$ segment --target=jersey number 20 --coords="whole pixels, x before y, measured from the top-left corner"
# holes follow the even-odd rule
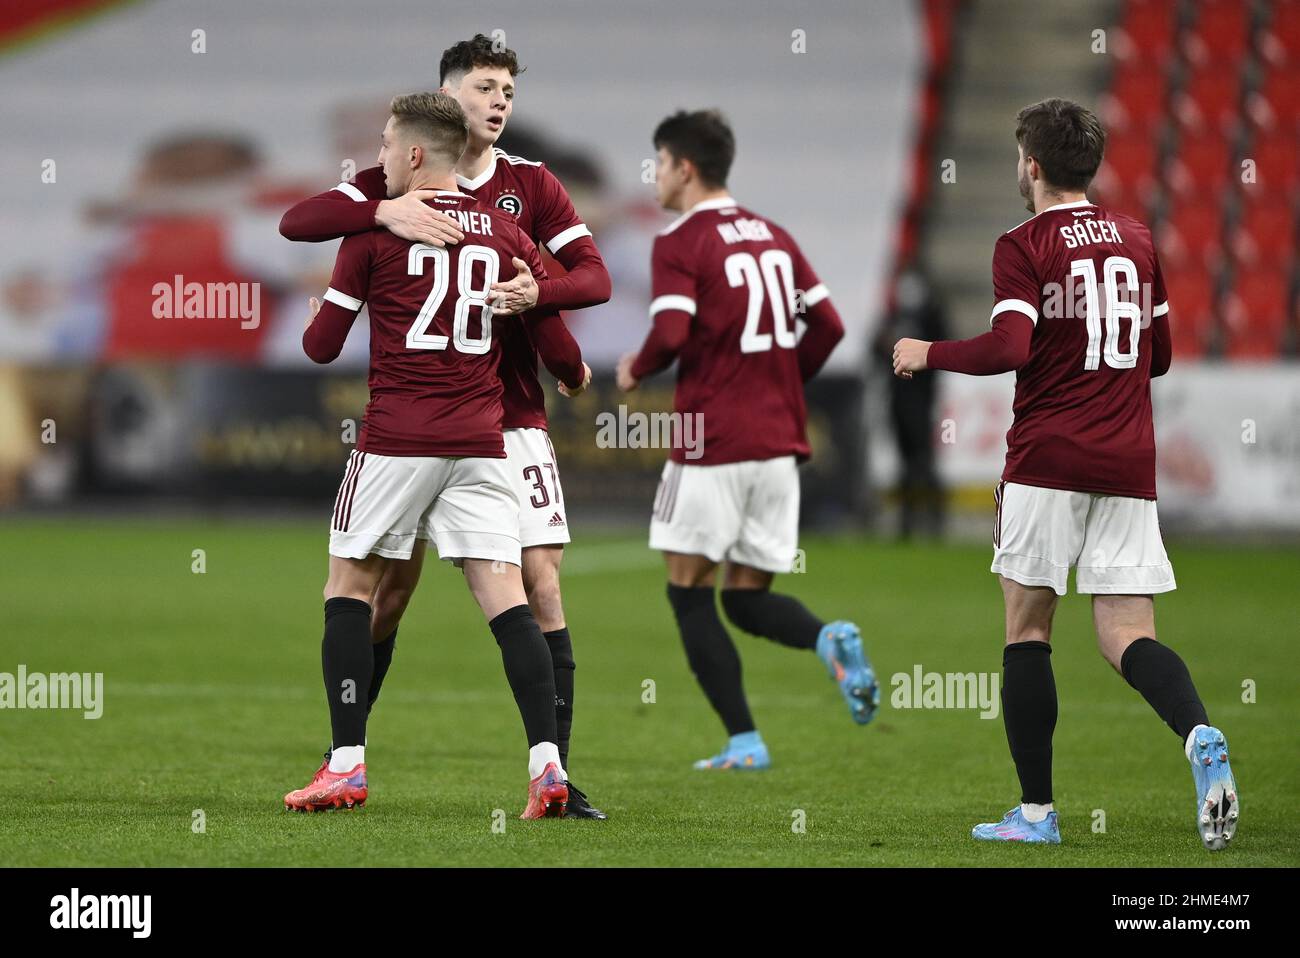
[[[745,325],[740,342],[742,353],[766,352],[772,348],[774,337],[777,348],[794,349],[798,339],[791,322],[796,310],[792,259],[789,253],[780,249],[766,249],[756,258],[749,252],[739,252],[729,255],[724,262],[724,270],[730,287],[737,288],[743,285],[749,290]],[[773,333],[758,333],[765,291],[773,316]]]
[[[491,349],[492,306],[485,300],[499,273],[499,258],[496,250],[486,246],[468,245],[460,248],[457,288],[459,292],[454,315],[453,336],[456,350],[467,354],[482,355]],[[449,343],[449,337],[427,332],[449,290],[450,272],[450,256],[446,249],[422,244],[413,244],[408,255],[408,275],[418,276],[424,274],[426,261],[433,260],[433,285],[414,323],[407,332],[406,344],[409,349],[445,350]],[[479,338],[471,338],[469,334],[470,307],[479,307],[481,311],[481,330]],[[473,280],[474,266],[479,263],[484,266],[481,288],[475,288]]]

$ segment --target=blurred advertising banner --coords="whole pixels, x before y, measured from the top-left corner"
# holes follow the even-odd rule
[[[9,463],[20,470],[29,497],[48,502],[70,501],[78,496],[155,496],[204,503],[253,499],[328,503],[336,492],[349,453],[358,438],[368,393],[364,376],[352,373],[282,370],[206,362],[109,364],[85,370],[10,368],[10,380],[0,379],[18,440],[2,443]],[[672,379],[667,376],[652,380],[630,395],[619,393],[610,375],[597,375],[589,392],[571,401],[550,389],[551,438],[561,470],[565,499],[577,508],[591,507],[605,516],[648,519],[662,467],[674,442],[707,439],[681,431],[682,417],[672,417]],[[802,472],[804,516],[825,523],[862,515],[866,491],[862,470],[861,385],[855,378],[824,376],[808,388],[810,436],[815,456]]]
[[[1187,527],[1300,528],[1300,370],[1290,364],[1176,363],[1169,375],[1152,382],[1157,447],[1157,486],[1162,522]],[[993,485],[1001,473],[1005,452],[1005,434],[1010,425],[1014,375],[990,377],[943,376],[936,418],[936,446],[941,477],[949,486]]]

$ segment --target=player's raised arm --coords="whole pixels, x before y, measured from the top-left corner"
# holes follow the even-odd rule
[[[817,374],[844,335],[845,329],[841,318],[831,302],[828,291],[799,250],[795,262],[795,282],[803,292],[803,321],[806,325],[798,341],[797,352],[802,381],[806,383]]]
[[[352,181],[341,183],[332,189],[297,203],[283,215],[279,232],[287,239],[300,242],[322,242],[360,233],[375,228],[386,228],[401,238],[440,247],[459,242],[465,235],[451,219],[423,202],[435,193],[430,190],[416,190],[388,200],[382,167],[360,171]]]
[[[930,343],[913,339],[900,339],[893,349],[894,374],[907,379],[914,372],[931,368],[974,375],[994,375],[1018,369],[1028,360],[1034,330],[1039,318],[1038,308],[1041,286],[1025,253],[1009,235],[1003,235],[996,244],[993,265],[995,304],[990,318],[991,328],[989,332],[967,340]]]
[[[611,279],[587,226],[581,221],[565,189],[549,171],[544,169],[543,192],[545,203],[537,218],[537,232],[551,254],[566,270],[566,275],[538,282],[537,306],[559,309],[579,309],[601,304],[609,300],[612,290]]]
[[[303,333],[303,350],[316,363],[324,364],[333,361],[341,351],[351,327],[368,296],[373,243],[369,235],[363,234],[345,239],[338,252],[330,284],[320,310]]]

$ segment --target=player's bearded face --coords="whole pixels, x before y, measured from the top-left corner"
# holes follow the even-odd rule
[[[1017,168],[1019,193],[1026,202],[1026,207],[1029,212],[1034,213],[1032,182],[1029,175],[1028,165],[1021,148]]]

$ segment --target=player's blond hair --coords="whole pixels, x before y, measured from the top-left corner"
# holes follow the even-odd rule
[[[394,119],[394,131],[404,138],[423,147],[432,154],[431,158],[444,165],[453,166],[464,151],[468,138],[468,126],[464,112],[459,102],[452,96],[435,92],[423,92],[395,96],[390,105],[390,111]]]

